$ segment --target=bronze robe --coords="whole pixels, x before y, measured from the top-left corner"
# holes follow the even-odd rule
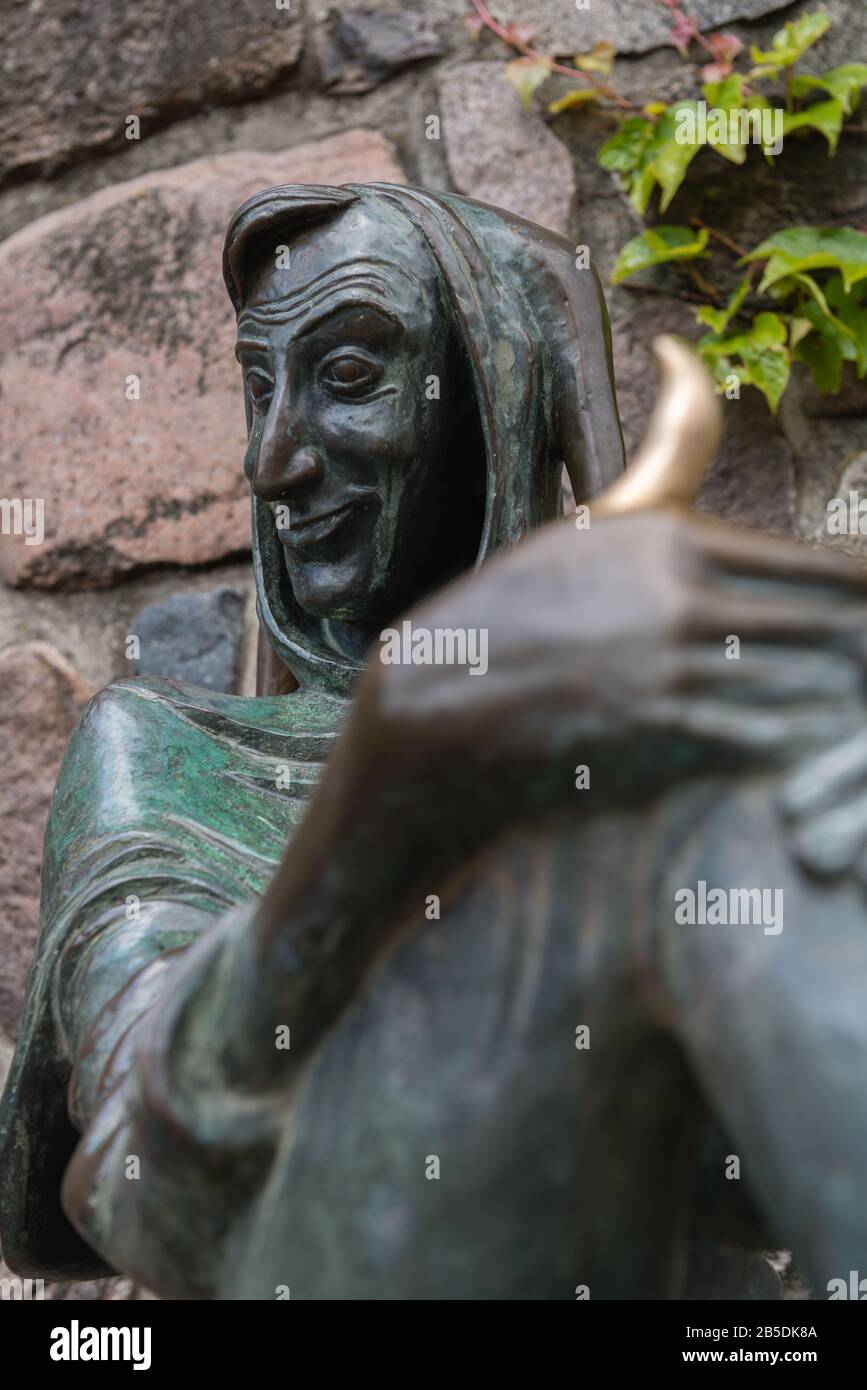
[[[40,934],[30,975],[25,1017],[0,1113],[0,1236],[7,1261],[18,1271],[69,1279],[123,1267],[164,1292],[193,1296],[233,1295],[214,1255],[233,1242],[273,1163],[278,1134],[286,1129],[294,1102],[283,1096],[278,1107],[226,1091],[215,1074],[176,1075],[188,1028],[219,1031],[219,971],[281,856],[340,727],[359,670],[332,650],[321,624],[300,611],[289,588],[271,510],[253,498],[253,542],[260,622],[275,652],[299,680],[300,691],[289,697],[246,700],[150,679],[119,681],[99,694],[81,717],[61,769],[46,836]],[[564,239],[486,205],[387,184],[331,190],[337,206],[362,198],[382,216],[384,237],[393,218],[409,219],[436,266],[471,361],[486,450],[486,509],[477,562],[560,513],[562,464],[566,463],[578,501],[597,494],[623,470],[622,442],[612,383],[610,337],[601,289],[593,269],[576,269],[575,249]],[[262,193],[239,209],[228,231],[223,273],[237,309],[244,303],[243,255],[246,239],[279,222],[280,209],[305,198],[303,188]],[[60,1185],[75,1148],[92,1177],[85,1211],[76,1200],[75,1231],[61,1208]],[[371,1166],[368,1221],[375,1222],[383,1200]],[[141,1178],[126,1176],[126,1157],[141,1158]],[[317,1082],[309,1094],[323,1105],[330,1088]],[[322,1270],[323,1287],[338,1288],[337,1271]],[[294,1161],[318,1162],[311,1148]]]

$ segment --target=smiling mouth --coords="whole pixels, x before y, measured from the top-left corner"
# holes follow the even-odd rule
[[[359,502],[353,501],[331,510],[292,523],[288,529],[277,529],[277,536],[281,543],[291,549],[307,549],[330,537],[348,518],[357,508]]]

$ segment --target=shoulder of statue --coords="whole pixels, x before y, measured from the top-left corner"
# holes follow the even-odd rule
[[[168,753],[181,720],[182,687],[176,682],[154,677],[129,677],[113,682],[96,693],[83,710],[69,740],[57,780],[46,832],[44,862],[49,866],[56,857],[62,863],[79,842],[140,824],[140,813],[149,800],[148,790],[153,780],[165,777]]]

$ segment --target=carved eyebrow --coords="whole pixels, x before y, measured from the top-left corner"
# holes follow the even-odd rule
[[[299,338],[319,327],[323,321],[337,314],[358,309],[365,309],[388,321],[399,330],[403,331],[403,324],[400,318],[377,298],[371,295],[361,298],[346,298],[335,303],[327,304],[328,299],[332,297],[336,287],[332,287],[316,296],[321,304],[324,300],[326,306],[316,313],[317,303],[287,308],[279,302],[258,308],[248,308],[243,311],[239,325],[242,335],[238,343],[250,343],[257,347],[261,346],[262,340],[247,335],[245,331],[248,327],[269,329],[289,324],[296,319],[304,319],[305,312],[309,316],[294,337]]]
[[[247,352],[252,351],[259,354],[267,354],[269,347],[269,343],[265,340],[252,337],[245,335],[237,339],[235,347],[235,356],[239,359],[241,354]]]
[[[300,338],[319,328],[329,319],[342,313],[362,309],[370,312],[402,331],[404,326],[399,317],[391,311],[375,301],[362,299],[336,304],[313,317],[301,328],[296,337]]]

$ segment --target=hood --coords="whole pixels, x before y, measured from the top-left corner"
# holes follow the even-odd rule
[[[417,229],[420,253],[432,257],[471,364],[486,456],[486,503],[476,565],[496,550],[516,543],[531,529],[562,514],[560,477],[565,463],[578,504],[597,495],[623,472],[624,452],[615,398],[609,324],[596,270],[577,266],[576,249],[563,237],[496,208],[461,197],[388,184],[334,187],[294,185],[266,190],[247,201],[231,220],[225,243],[224,277],[237,314],[245,305],[245,257],[252,241],[286,223],[312,222],[362,199],[367,211],[382,218],[384,239],[393,216],[404,217]],[[322,621],[303,613],[290,592],[271,508],[253,495],[253,555],[260,623],[273,650],[302,686],[348,695],[362,668],[335,653],[325,639]],[[248,429],[253,413],[247,400]]]

